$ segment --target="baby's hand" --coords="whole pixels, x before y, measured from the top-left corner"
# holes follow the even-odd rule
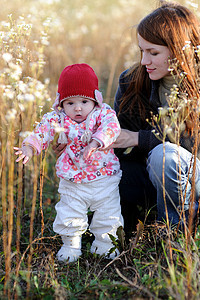
[[[100,143],[95,140],[91,140],[93,141],[89,143],[84,150],[83,155],[83,159],[86,160],[90,157],[92,153],[96,151],[96,150],[100,145]]]
[[[14,150],[18,150],[15,153],[15,155],[20,155],[16,160],[16,162],[18,162],[22,160],[23,158],[23,164],[26,164],[30,159],[33,155],[33,148],[31,146],[25,145],[27,146],[22,146],[22,148],[14,147]]]

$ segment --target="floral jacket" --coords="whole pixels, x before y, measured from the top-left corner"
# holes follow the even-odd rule
[[[82,156],[86,143],[82,142],[81,137],[84,133],[86,129],[86,121],[79,123],[76,122],[71,119],[62,111],[64,115],[64,131],[68,141],[65,150],[58,159],[56,165],[56,173],[58,177],[78,183],[85,183],[99,179],[99,178],[116,174],[120,171],[120,167],[118,159],[115,155],[113,149],[109,150],[103,150],[114,142],[120,133],[120,126],[114,111],[109,105],[103,103],[101,108],[93,112],[89,122],[89,130],[93,139],[99,140],[101,147],[92,154],[87,161],[84,161]],[[23,144],[29,144],[35,149],[38,155],[44,148],[45,150],[54,139],[56,132],[62,130],[60,114],[54,111],[44,114],[41,121],[34,130],[23,142]]]

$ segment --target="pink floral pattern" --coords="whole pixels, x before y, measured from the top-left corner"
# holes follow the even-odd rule
[[[114,142],[120,133],[120,127],[115,113],[109,105],[103,103],[101,109],[95,110],[90,119],[89,126],[92,136],[101,143],[102,147],[92,154],[87,161],[83,161],[83,152],[86,144],[81,141],[81,137],[84,133],[86,126],[85,121],[79,124],[72,120],[67,116],[64,117],[64,129],[68,142],[64,152],[62,154],[58,159],[56,165],[56,170],[57,176],[73,182],[80,183],[96,180],[103,176],[110,176],[119,172],[120,168],[118,159],[115,155],[113,149],[109,150],[103,150]],[[44,115],[41,121],[37,126],[32,134],[22,142],[26,144],[28,143],[36,149],[38,155],[42,150],[47,148],[54,139],[57,129],[61,128],[59,113],[53,111]]]

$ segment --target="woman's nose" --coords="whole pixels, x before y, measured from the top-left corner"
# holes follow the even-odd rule
[[[144,65],[149,65],[151,62],[149,54],[148,54],[144,52],[142,53],[141,64]]]

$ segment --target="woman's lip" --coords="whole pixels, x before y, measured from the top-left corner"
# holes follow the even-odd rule
[[[154,71],[156,69],[154,68],[155,69],[146,68],[147,72],[150,73]]]

